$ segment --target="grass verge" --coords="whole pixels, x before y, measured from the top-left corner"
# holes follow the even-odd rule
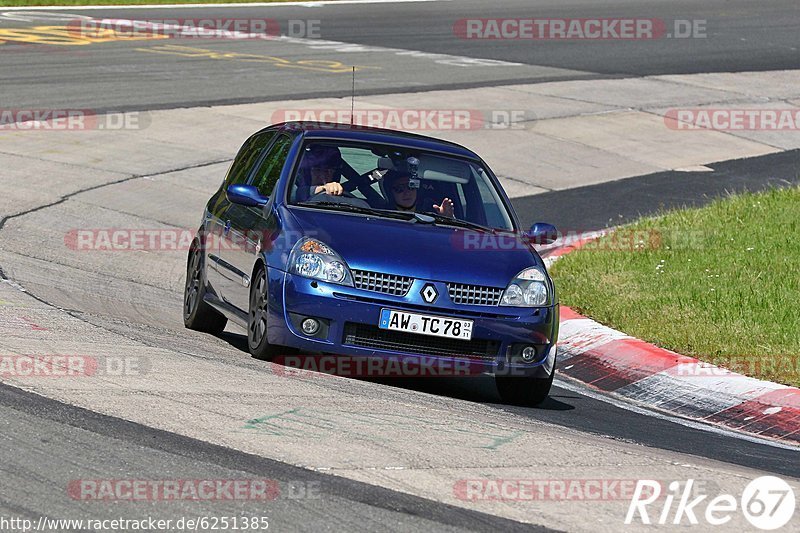
[[[746,375],[800,387],[800,188],[791,188],[733,196],[717,200],[702,208],[672,211],[619,228],[616,232],[555,262],[552,272],[562,303],[600,322],[657,345]]]

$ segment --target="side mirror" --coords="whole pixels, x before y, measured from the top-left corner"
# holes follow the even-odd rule
[[[261,207],[267,204],[269,198],[263,197],[255,186],[249,185],[230,185],[226,191],[226,198],[231,202],[235,204],[251,207]]]
[[[545,245],[554,243],[558,239],[559,235],[558,231],[554,225],[546,223],[534,223],[531,228],[525,235],[532,244],[541,245]]]

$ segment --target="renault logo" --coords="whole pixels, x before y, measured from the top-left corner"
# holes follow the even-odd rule
[[[435,302],[438,297],[438,292],[435,287],[431,284],[426,284],[420,292],[420,294],[425,302],[431,304]]]

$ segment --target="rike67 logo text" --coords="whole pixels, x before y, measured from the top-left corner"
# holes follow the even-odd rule
[[[702,519],[708,525],[717,526],[729,523],[740,511],[751,525],[762,530],[775,530],[783,527],[793,518],[795,507],[795,495],[791,486],[783,480],[774,476],[762,476],[750,482],[744,489],[739,499],[730,494],[722,494],[708,500],[709,495],[703,494],[697,496],[693,492],[694,480],[690,479],[684,483],[677,481],[669,482],[668,489],[664,494],[660,482],[652,480],[638,480],[625,520],[625,524],[630,524],[637,520],[644,524],[683,524],[698,525]]]

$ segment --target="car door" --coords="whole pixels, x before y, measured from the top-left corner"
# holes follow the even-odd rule
[[[272,218],[271,211],[262,207],[251,207],[235,204],[229,204],[225,217],[228,230],[221,241],[220,264],[226,271],[226,279],[223,291],[225,300],[244,312],[248,311],[250,286],[254,256],[259,253],[262,247],[271,245],[271,236],[276,227],[276,221]],[[248,183],[256,187],[262,196],[270,197],[278,181],[292,144],[292,138],[285,134],[278,134],[269,149],[260,159],[249,176]]]
[[[222,280],[219,267],[219,245],[225,230],[225,215],[229,204],[225,192],[230,185],[246,183],[251,170],[273,138],[276,132],[272,130],[258,133],[252,136],[243,144],[229,168],[220,190],[212,198],[206,208],[204,223],[204,230],[206,234],[206,276],[212,291],[220,297],[222,293]]]
[[[254,169],[265,153],[276,135],[276,130],[265,130],[250,137],[243,145],[236,157],[226,177],[221,190],[209,207],[207,229],[214,237],[208,240],[208,274],[211,284],[219,297],[225,299],[225,291],[234,288],[236,284],[241,284],[241,279],[224,263],[221,253],[222,248],[229,246],[228,234],[230,230],[230,221],[228,215],[231,205],[226,196],[225,192],[229,186],[247,183]]]

